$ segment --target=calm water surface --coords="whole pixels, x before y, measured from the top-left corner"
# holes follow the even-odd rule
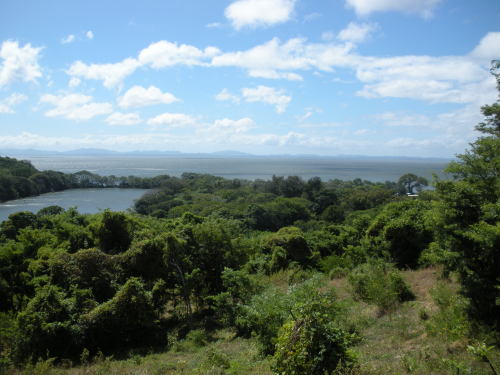
[[[445,160],[431,159],[414,159],[410,160],[390,159],[372,159],[337,158],[271,157],[248,158],[226,157],[222,158],[174,157],[98,156],[66,156],[62,157],[27,157],[36,168],[43,170],[50,169],[70,173],[85,170],[102,175],[153,177],[159,175],[179,176],[185,172],[206,173],[227,178],[235,178],[252,180],[259,179],[270,179],[273,175],[282,176],[296,175],[306,179],[317,176],[326,181],[332,179],[350,180],[359,178],[376,182],[395,181],[402,175],[406,173],[412,173],[431,179],[433,173],[441,175],[444,167],[449,163]]]
[[[152,177],[160,175],[180,176],[183,172],[206,173],[223,177],[253,180],[258,179],[270,179],[273,175],[282,176],[296,175],[306,179],[317,176],[326,181],[333,179],[350,180],[357,178],[376,182],[395,181],[404,173],[412,173],[431,179],[433,174],[443,176],[443,169],[449,161],[436,159],[332,158],[280,157],[258,157],[254,158],[236,157],[175,157],[161,156],[157,157],[133,156],[70,156],[40,157],[26,156],[21,159],[30,160],[35,167],[41,170],[54,170],[69,173],[85,170],[101,175]],[[134,201],[142,196],[146,190],[138,189],[78,189],[46,194],[40,196],[0,203],[0,220],[5,220],[10,213],[25,210],[35,212],[44,207],[55,205],[67,208],[76,206],[81,213],[94,213],[107,208],[114,210],[125,210],[133,206]]]
[[[20,211],[30,211],[35,213],[42,208],[53,205],[57,205],[66,209],[72,207],[76,207],[80,213],[96,213],[107,208],[116,211],[122,211],[132,207],[135,200],[141,197],[148,190],[144,189],[126,189],[110,188],[108,189],[76,189],[59,192],[43,194],[39,196],[32,197],[9,201],[0,204],[0,221],[7,219],[9,214]]]

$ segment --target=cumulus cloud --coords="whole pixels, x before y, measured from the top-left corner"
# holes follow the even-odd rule
[[[196,124],[196,119],[193,117],[185,114],[179,113],[164,113],[159,115],[148,120],[148,124],[154,127],[158,127],[165,126],[171,128],[181,128],[190,125]]]
[[[309,70],[314,68],[326,71],[332,71],[333,65],[342,66],[346,66],[353,57],[350,53],[354,46],[346,44],[322,43],[318,44],[306,43],[306,39],[300,38],[294,38],[283,43],[277,38],[272,38],[274,39],[245,51],[230,52],[221,54],[212,59],[212,66],[219,67],[238,67],[247,70],[250,76],[263,78],[278,79],[300,80],[302,77],[294,71]]]
[[[237,104],[238,103],[240,102],[240,97],[236,95],[231,93],[227,88],[225,88],[215,96],[216,100],[221,101],[230,101]]]
[[[163,40],[158,42],[153,43],[139,53],[138,61],[142,64],[148,64],[154,68],[161,68],[170,67],[176,65],[185,65],[189,66],[196,65],[203,65],[204,61],[220,53],[219,49],[215,47],[208,47],[202,50],[190,45],[173,43],[168,41]]]
[[[275,105],[277,113],[283,113],[291,100],[291,96],[285,95],[284,90],[277,90],[274,88],[261,85],[255,88],[243,88],[242,91],[243,98],[248,102],[261,102],[273,105]]]
[[[80,94],[58,95],[45,94],[41,97],[40,102],[53,105],[53,108],[45,112],[45,116],[50,117],[62,117],[70,120],[81,121],[85,121],[97,116],[112,113],[112,105],[109,103],[101,103],[93,102],[93,97]]]
[[[357,15],[362,16],[367,16],[376,12],[384,12],[393,11],[405,13],[413,13],[418,14],[425,18],[432,17],[434,9],[442,0],[417,0],[419,1],[411,0],[346,0],[346,5],[354,9]]]
[[[114,87],[122,83],[124,79],[135,71],[141,64],[135,59],[131,58],[128,58],[118,63],[102,64],[86,64],[80,61],[77,61],[71,65],[67,72],[70,76],[93,80],[102,80],[105,87],[110,88]]]
[[[90,30],[86,32],[85,35],[88,38],[86,39],[92,40],[94,37],[94,33]]]
[[[368,38],[370,34],[378,28],[376,24],[365,23],[359,24],[354,22],[350,22],[347,27],[340,31],[337,37],[340,40],[348,42],[358,43],[362,42]]]
[[[13,107],[27,100],[27,96],[24,95],[19,93],[14,93],[9,96],[1,100],[0,101],[0,113],[7,113],[11,114],[15,113]]]
[[[61,43],[63,44],[67,44],[71,43],[75,41],[75,35],[71,34],[69,34],[69,35],[61,39]]]
[[[113,126],[130,126],[135,125],[141,122],[142,120],[139,114],[135,113],[127,113],[115,112],[108,116],[105,121],[110,125]]]
[[[471,53],[472,56],[483,59],[488,60],[496,59],[500,58],[500,32],[490,32],[485,35]]]
[[[94,64],[88,65],[79,61],[74,63],[68,71],[73,78],[97,79],[103,81],[106,87],[113,87],[122,83],[123,79],[141,66],[149,66],[156,69],[166,68],[177,65],[190,66],[201,66],[205,68],[232,67],[243,69],[251,77],[274,79],[301,80],[303,71],[334,73],[337,68],[352,69],[363,86],[357,94],[367,98],[382,98],[386,97],[415,99],[435,103],[465,103],[474,102],[484,104],[490,102],[495,92],[494,80],[489,73],[485,64],[477,59],[495,56],[498,52],[498,32],[487,34],[470,54],[465,56],[405,56],[383,57],[363,56],[356,52],[356,44],[364,40],[376,29],[377,25],[366,23],[351,23],[337,35],[335,40],[318,43],[310,43],[304,38],[295,38],[284,41],[274,38],[266,42],[245,50],[223,52],[213,46],[201,49],[194,46],[163,41],[153,43],[141,51],[137,58],[129,58],[115,64]],[[236,96],[224,90],[215,97],[219,100],[239,101]],[[287,106],[281,105],[280,110]]]
[[[237,104],[243,99],[247,102],[259,102],[274,105],[278,113],[283,113],[291,100],[291,96],[286,95],[284,90],[278,90],[271,87],[261,85],[255,88],[245,88],[241,89],[241,96],[232,93],[227,89],[225,88],[216,95],[216,100],[223,101],[230,101]]]
[[[450,103],[462,103],[477,102],[481,104],[490,102],[495,96],[495,87],[494,80],[485,68],[468,58],[455,56],[446,57],[412,56],[401,56],[403,57],[380,58],[362,58],[356,68],[356,73],[359,80],[365,84],[362,90],[358,91],[358,95],[370,98],[392,97],[397,98],[406,98],[427,101],[433,103],[445,102]]]
[[[0,66],[0,87],[8,84],[16,80],[20,80],[26,82],[33,82],[42,76],[41,68],[38,63],[39,55],[42,48],[31,47],[31,44],[25,44],[22,48],[17,41],[4,41],[1,46],[0,51],[0,57],[1,61]]]
[[[288,21],[291,17],[295,6],[296,0],[238,0],[229,5],[225,11],[225,15],[231,22],[234,28],[238,30],[244,27],[252,27],[269,26]]]
[[[164,93],[158,88],[154,86],[150,86],[146,88],[136,85],[131,88],[122,96],[118,98],[118,106],[125,108],[136,107],[140,107],[158,104],[171,104],[180,100],[170,93]]]

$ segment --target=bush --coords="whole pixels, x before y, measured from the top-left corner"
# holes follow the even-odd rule
[[[464,297],[460,295],[449,285],[443,282],[439,282],[435,287],[431,289],[431,295],[435,304],[437,305],[438,311],[427,320],[426,329],[432,335],[445,336],[452,340],[459,340],[465,337],[469,331],[469,323],[467,319],[467,301]]]
[[[349,346],[353,344],[356,335],[349,333],[339,325],[337,307],[331,295],[319,292],[315,290],[310,290],[311,294],[308,298],[300,302],[292,315],[293,319],[284,324],[280,330],[277,340],[273,369],[276,374],[305,374],[318,375],[331,374],[337,370],[351,368],[355,362],[355,355],[349,350]]]
[[[159,344],[166,335],[160,329],[150,293],[145,290],[142,282],[137,278],[130,278],[118,291],[113,298],[97,307],[82,317],[83,324],[86,328],[88,348],[100,349],[104,352],[111,353],[115,351],[133,347],[142,347]]]
[[[363,301],[377,305],[382,313],[388,312],[402,302],[413,300],[415,296],[406,282],[405,282],[400,273],[393,265],[385,263],[381,261],[372,261],[372,262],[361,265],[354,269],[348,276],[348,280],[351,285],[354,296]]]
[[[311,263],[313,254],[310,249],[302,231],[296,227],[284,227],[277,232],[270,235],[264,242],[264,252],[270,254],[271,258],[270,263],[270,267],[272,271],[277,271],[281,269],[285,269],[289,266],[291,262],[295,262],[303,266],[305,266]]]
[[[322,309],[327,310],[329,319],[337,319],[344,311],[336,301],[332,290],[325,292],[320,290],[325,286],[325,279],[322,275],[316,274],[308,280],[292,286],[286,294],[275,288],[269,288],[262,293],[253,297],[249,303],[243,306],[239,315],[236,320],[236,325],[239,330],[247,335],[252,334],[256,337],[260,345],[260,351],[264,354],[270,355],[274,353],[279,330],[285,322],[294,317],[302,316],[309,306],[316,304],[319,299],[323,305]]]

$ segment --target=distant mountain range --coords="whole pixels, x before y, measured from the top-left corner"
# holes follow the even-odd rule
[[[18,157],[40,157],[63,156],[100,156],[104,157],[109,156],[125,156],[148,157],[155,156],[178,157],[210,157],[214,158],[221,157],[248,158],[320,158],[371,159],[386,159],[409,160],[425,160],[448,161],[453,159],[451,158],[426,157],[406,156],[380,156],[358,155],[347,155],[343,154],[331,156],[308,154],[291,154],[269,155],[257,155],[231,150],[227,150],[208,153],[185,153],[177,151],[126,151],[124,152],[93,148],[83,148],[67,151],[53,151],[30,149],[0,149],[0,156]]]

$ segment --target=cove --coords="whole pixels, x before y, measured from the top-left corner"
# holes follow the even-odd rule
[[[65,209],[75,206],[80,213],[96,213],[107,208],[114,211],[123,211],[133,207],[134,201],[140,198],[148,189],[103,188],[98,189],[74,189],[44,194],[37,196],[8,201],[0,203],[0,221],[6,220],[10,214],[21,211],[29,211],[35,213],[41,209],[53,205],[58,205]]]

